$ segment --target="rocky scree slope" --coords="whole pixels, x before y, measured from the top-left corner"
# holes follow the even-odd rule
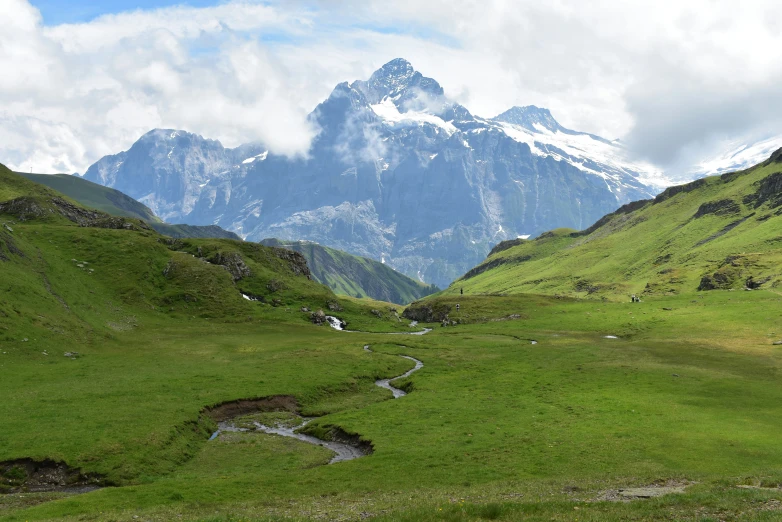
[[[285,158],[252,144],[228,150],[218,142],[177,130],[155,130],[145,135],[126,152],[103,158],[87,170],[86,179],[117,188],[144,203],[167,221],[174,218],[194,224],[216,224],[251,241],[271,237],[292,240],[308,240],[380,261],[417,280],[444,286],[482,260],[496,242],[539,233],[557,227],[583,228],[625,203],[655,195],[660,179],[656,169],[628,161],[621,144],[561,127],[546,108],[515,107],[492,119],[481,118],[447,97],[437,81],[422,75],[403,59],[395,59],[377,70],[367,81],[342,82],[308,117],[320,131],[306,158]]]
[[[445,292],[454,294],[461,288],[470,293],[537,293],[625,299],[634,293],[640,296],[715,290],[777,289],[782,283],[782,148],[766,161],[750,169],[702,179],[683,185],[670,187],[653,199],[633,202],[602,218],[586,230],[558,229],[542,234],[533,240],[513,240],[498,244],[484,262],[469,271]]]

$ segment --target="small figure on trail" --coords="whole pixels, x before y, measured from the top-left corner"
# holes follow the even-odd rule
[[[460,295],[463,295],[463,289],[464,288],[460,287]]]
[[[631,300],[633,303],[640,302],[640,299],[635,295],[637,294],[633,294],[632,293]]]
[[[460,309],[460,303],[459,305],[457,302],[456,307],[457,313]]]

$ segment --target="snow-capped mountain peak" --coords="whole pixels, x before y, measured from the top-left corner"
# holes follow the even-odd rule
[[[533,131],[538,129],[536,125],[541,126],[550,131],[555,132],[563,128],[559,124],[548,109],[531,105],[529,106],[515,106],[492,119],[493,121],[509,123],[523,127]]]
[[[409,62],[401,58],[397,58],[387,63],[373,73],[367,81],[356,81],[349,85],[363,94],[370,104],[376,104],[386,99],[391,99],[401,112],[409,110],[421,110],[423,106],[441,103],[444,93],[443,89],[436,80],[424,76],[413,68]]]

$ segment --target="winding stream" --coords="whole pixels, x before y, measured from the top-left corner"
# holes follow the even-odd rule
[[[256,421],[252,422],[256,428],[244,428],[236,426],[232,420],[225,421],[218,423],[218,430],[210,437],[210,441],[216,439],[221,432],[260,432],[288,437],[307,443],[324,447],[335,453],[329,464],[356,459],[368,454],[366,450],[355,445],[333,440],[328,441],[297,432],[315,418],[300,417],[301,423],[295,426],[289,427],[280,425],[268,426]],[[379,387],[391,391],[394,399],[405,396],[407,392],[395,387],[391,383],[396,380],[405,378],[424,367],[423,362],[410,356],[400,355],[400,357],[413,361],[416,366],[402,374],[392,378],[376,380],[374,384]],[[328,322],[334,328],[341,331],[349,331],[342,328],[342,322],[335,317],[327,316]],[[417,332],[400,332],[388,333],[388,335],[424,335],[432,330],[427,328]],[[363,349],[368,352],[373,352],[368,344]]]

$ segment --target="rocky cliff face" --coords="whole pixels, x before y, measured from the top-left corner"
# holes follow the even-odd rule
[[[179,131],[151,131],[128,151],[99,160],[86,174],[87,178],[119,189],[149,205],[161,217],[196,224],[216,224],[252,241],[267,237],[309,240],[384,262],[411,277],[443,287],[483,259],[495,243],[560,227],[583,228],[627,202],[652,196],[656,191],[644,182],[656,174],[653,169],[626,161],[622,146],[599,137],[564,129],[545,108],[515,107],[493,119],[479,118],[446,97],[440,84],[414,70],[406,60],[396,59],[382,67],[367,80],[341,84],[309,115],[321,130],[306,159],[287,159],[250,145],[228,150],[217,142]]]
[[[160,217],[169,222],[180,221],[191,213],[203,187],[211,181],[229,178],[233,167],[246,156],[260,152],[260,147],[255,145],[245,145],[235,149],[225,149],[219,141],[207,139],[191,133],[169,129],[156,129],[144,135],[127,151],[103,158],[89,168],[84,178],[94,182],[120,190],[148,206]]]

